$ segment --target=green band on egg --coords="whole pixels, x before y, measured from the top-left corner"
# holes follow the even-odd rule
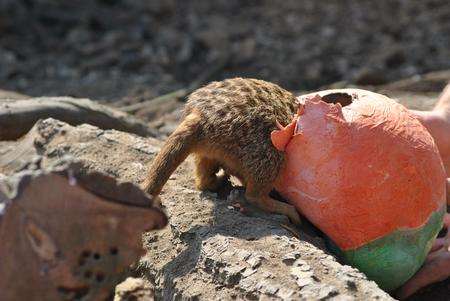
[[[443,224],[443,219],[446,209],[445,207],[440,210],[436,211],[430,215],[428,222],[424,226],[414,229],[398,230],[356,249],[343,251],[338,248],[335,244],[329,241],[330,248],[346,262],[366,274],[369,279],[373,280],[383,289],[387,291],[391,291],[399,287],[415,274],[422,265],[437,235],[441,229]]]

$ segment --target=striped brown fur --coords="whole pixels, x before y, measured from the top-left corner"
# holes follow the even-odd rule
[[[183,121],[167,140],[163,147],[150,166],[147,178],[142,187],[153,196],[157,196],[168,179],[177,167],[190,154],[195,155],[196,169],[196,184],[198,189],[205,190],[216,190],[224,180],[215,175],[222,168],[226,175],[235,175],[246,187],[246,198],[266,211],[288,215],[293,222],[300,223],[298,215],[293,207],[270,198],[268,194],[272,190],[274,181],[284,161],[284,154],[276,149],[271,142],[270,133],[277,128],[276,120],[285,125],[289,123],[296,111],[298,105],[294,95],[275,84],[256,79],[234,78],[218,82],[213,82],[195,91],[189,96],[185,109]]]

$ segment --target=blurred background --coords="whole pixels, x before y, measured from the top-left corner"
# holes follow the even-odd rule
[[[52,95],[68,95],[108,101],[138,101],[174,91],[187,86],[197,79],[215,80],[236,76],[255,77],[275,82],[288,89],[295,91],[316,89],[340,81],[363,85],[377,85],[431,71],[450,68],[450,6],[447,0],[316,1],[312,0],[248,1],[228,0],[195,1],[177,0],[152,1],[130,0],[0,0],[0,89],[11,90],[33,96]]]

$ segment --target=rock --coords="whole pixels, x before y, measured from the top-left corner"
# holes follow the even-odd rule
[[[2,90],[0,90],[0,101],[4,102],[5,100],[24,99],[30,98],[31,97],[14,91]]]
[[[72,159],[63,158],[54,161],[46,168],[38,168],[42,160],[34,160],[33,164],[21,171],[4,178],[0,184],[0,256],[2,260],[0,267],[0,291],[2,291],[2,300],[107,300],[114,287],[131,263],[135,262],[142,252],[141,239],[142,232],[164,227],[167,222],[165,215],[158,209],[152,207],[152,200],[134,185],[118,182],[109,176],[93,171],[83,170],[79,164],[73,163]]]
[[[402,91],[412,93],[420,93],[441,92],[444,88],[450,81],[450,70],[446,70],[442,71],[436,71],[421,75],[417,75],[404,79],[392,82],[378,88],[387,91]]]
[[[7,100],[0,100],[0,140],[13,140],[17,139],[29,131],[36,121],[42,118],[53,117],[67,122],[73,125],[88,123],[98,126],[105,129],[116,129],[138,134],[142,136],[155,136],[157,132],[138,119],[121,111],[97,103],[88,99],[78,99],[67,97],[41,97],[39,98]]]
[[[169,226],[159,232],[150,232],[143,237],[147,252],[140,262],[138,271],[154,284],[155,298],[167,300],[179,298],[220,299],[272,298],[314,300],[341,295],[359,299],[373,299],[390,300],[389,296],[355,269],[339,264],[335,258],[327,253],[320,238],[311,236],[300,230],[302,239],[298,239],[279,225],[288,221],[285,217],[267,214],[256,211],[247,216],[237,211],[228,209],[234,202],[233,198],[220,200],[216,195],[193,189],[192,162],[188,159],[177,170],[165,187],[161,196],[163,208],[168,216]],[[51,119],[38,122],[26,137],[17,143],[7,142],[0,143],[0,150],[12,147],[16,158],[31,157],[38,153],[42,155],[41,166],[48,166],[62,156],[69,155],[76,157],[85,170],[102,172],[115,177],[120,181],[130,181],[137,184],[143,180],[147,165],[159,149],[160,142],[151,138],[143,138],[113,130],[102,130],[86,124],[76,127]],[[9,164],[0,172],[7,175],[25,167],[13,160],[14,156],[9,154]],[[296,258],[291,266],[285,263],[287,258]],[[348,278],[353,281],[354,286],[348,287]]]
[[[135,278],[129,277],[123,282],[116,286],[114,301],[145,301],[154,300],[154,296],[153,289],[152,285],[147,281],[143,279],[139,278]]]

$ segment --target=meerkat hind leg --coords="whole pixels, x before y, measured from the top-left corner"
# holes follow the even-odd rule
[[[205,190],[212,191],[214,192],[220,189],[228,180],[228,175],[224,174],[219,176],[217,174],[220,169],[220,163],[216,160],[200,155],[196,154],[195,157],[196,172],[196,176],[195,180],[197,189],[204,191]]]
[[[269,196],[269,193],[272,188],[271,185],[264,184],[260,185],[256,185],[252,181],[248,181],[246,187],[246,191],[245,195],[248,201],[254,204],[262,209],[267,212],[279,214],[287,216],[293,224],[297,225],[301,225],[301,219],[295,207],[291,205],[274,199]]]

